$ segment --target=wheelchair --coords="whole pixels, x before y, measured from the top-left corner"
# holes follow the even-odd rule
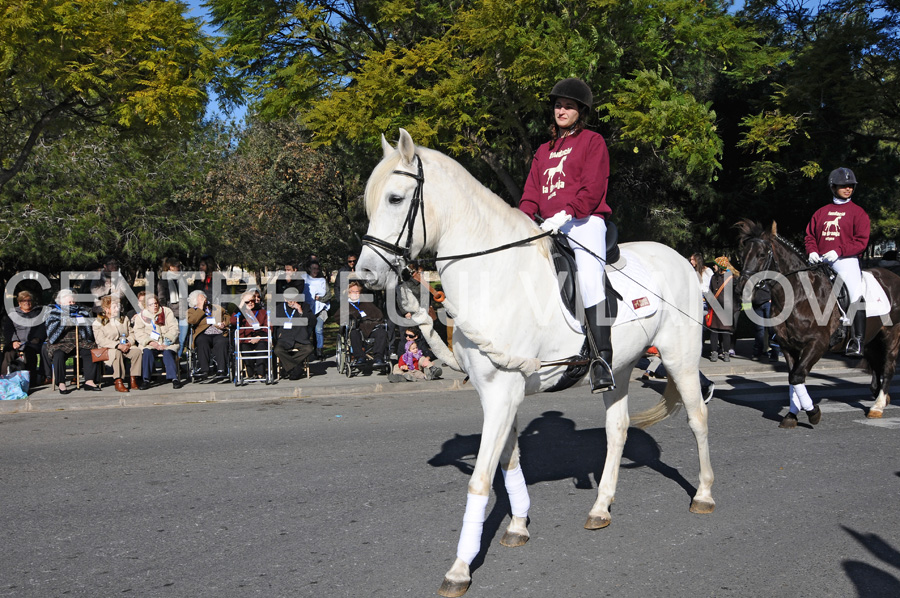
[[[336,360],[338,373],[345,375],[349,378],[363,372],[364,368],[373,368],[369,362],[377,358],[373,355],[375,342],[374,333],[363,339],[363,347],[365,355],[361,357],[364,361],[364,365],[353,365],[355,358],[352,354],[352,350],[350,337],[351,331],[359,329],[355,323],[351,325],[341,325],[336,342]],[[382,373],[387,375],[391,370],[391,363],[387,355],[382,356],[385,363]],[[383,329],[387,335],[386,324],[379,324],[376,329]],[[389,352],[388,344],[386,338],[385,353]]]
[[[233,378],[234,386],[242,386],[252,382],[264,382],[267,386],[276,382],[276,372],[273,352],[274,344],[272,326],[260,326],[242,325],[242,317],[239,311],[237,315],[237,325],[233,329],[233,355],[235,364]],[[239,336],[242,331],[255,330],[265,332],[266,348],[262,349],[257,348],[241,350],[241,343],[244,339]],[[249,378],[244,373],[244,361],[261,361],[265,359],[266,373],[263,377]],[[271,315],[267,311],[267,316]]]
[[[198,353],[194,343],[194,328],[191,326],[186,339],[186,345],[183,352],[187,366],[187,379],[191,382],[196,382],[198,378],[202,378],[204,372],[199,371],[199,362]],[[233,379],[233,360],[226,359],[225,367],[219,368],[215,355],[210,355],[210,368],[212,369],[225,371],[229,379]]]

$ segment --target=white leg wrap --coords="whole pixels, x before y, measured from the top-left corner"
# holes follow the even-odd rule
[[[806,388],[805,384],[799,384],[794,386],[794,391],[798,397],[800,408],[807,411],[814,408],[813,402]]]
[[[486,508],[489,500],[489,496],[481,496],[468,493],[466,510],[463,519],[457,551],[457,557],[470,565],[480,550],[480,547]]]
[[[801,410],[799,398],[794,385],[789,385],[790,411],[792,413],[797,414]]]
[[[510,503],[512,515],[523,518],[527,517],[530,506],[530,498],[528,494],[526,482],[520,465],[517,465],[514,469],[508,470],[501,468]]]

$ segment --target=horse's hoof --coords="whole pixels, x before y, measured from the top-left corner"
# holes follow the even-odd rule
[[[611,522],[610,518],[606,517],[589,516],[584,526],[585,529],[592,530],[601,529],[607,527]]]
[[[867,418],[872,419],[878,419],[882,418],[883,414],[882,410],[878,410],[870,409],[868,413],[867,414]]]
[[[471,581],[457,582],[444,578],[444,579],[438,591],[439,595],[449,598],[453,598],[463,596],[467,591],[470,585]]]
[[[796,428],[798,424],[797,416],[789,411],[783,418],[778,427],[785,429],[789,429]]]
[[[715,503],[711,501],[697,500],[695,499],[691,501],[690,512],[697,514],[709,514],[713,512],[715,508]]]
[[[820,423],[821,419],[821,408],[816,404],[812,410],[807,410],[806,412],[808,420],[811,425],[816,425]]]
[[[500,544],[507,547],[518,547],[527,543],[529,539],[529,536],[517,533],[506,531],[500,541]]]

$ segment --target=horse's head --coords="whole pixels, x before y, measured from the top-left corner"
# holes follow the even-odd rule
[[[406,130],[400,128],[400,136],[397,148],[392,148],[382,135],[383,159],[374,169],[367,183],[365,194],[365,205],[370,224],[363,240],[363,247],[358,260],[356,270],[367,286],[374,289],[381,289],[391,284],[409,260],[414,259],[428,243],[423,196],[424,182],[424,164],[410,135]]]
[[[745,219],[735,224],[739,232],[739,244],[743,276],[739,283],[739,292],[743,295],[745,283],[756,273],[769,270],[775,267],[772,240],[773,236],[777,234],[774,222],[771,232],[767,232],[761,224]]]

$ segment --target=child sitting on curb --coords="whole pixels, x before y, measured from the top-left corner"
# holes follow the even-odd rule
[[[442,374],[441,368],[432,365],[427,367],[420,367],[420,361],[423,357],[423,353],[419,348],[416,340],[409,340],[405,345],[405,352],[399,357],[398,362],[394,367],[392,372],[388,377],[390,382],[429,380],[437,378]]]

